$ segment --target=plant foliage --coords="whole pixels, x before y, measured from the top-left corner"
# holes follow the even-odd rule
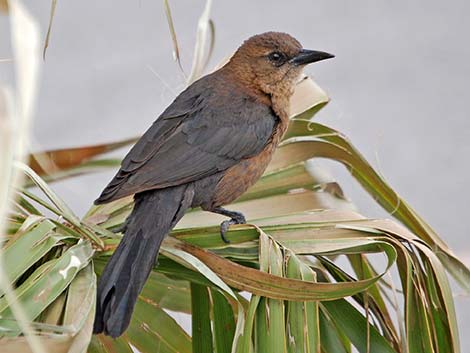
[[[52,352],[178,352],[182,353],[317,352],[331,353],[356,351],[363,352],[460,352],[452,294],[446,274],[452,275],[465,290],[469,290],[470,272],[455,256],[441,239],[379,175],[343,134],[312,120],[316,112],[328,103],[328,97],[309,77],[299,83],[291,102],[292,119],[287,133],[268,169],[259,182],[231,206],[249,216],[247,225],[232,226],[228,234],[230,244],[223,243],[219,234],[219,216],[193,210],[186,215],[163,243],[158,262],[138,300],[129,329],[118,339],[92,334],[97,278],[123,235],[117,232],[132,208],[132,198],[125,198],[106,205],[95,206],[80,220],[44,180],[49,182],[117,166],[120,160],[106,159],[102,154],[134,142],[135,138],[108,144],[38,153],[30,156],[29,166],[17,162],[14,167],[28,178],[14,192],[1,251],[5,274],[13,287],[15,302],[20,305],[39,343],[33,350]],[[310,160],[320,157],[341,162],[374,199],[400,222],[383,219],[368,219],[356,211],[337,183],[322,176]],[[27,352],[30,344],[5,292],[0,287],[0,344],[3,352]],[[209,18],[209,2],[199,23],[198,43],[191,80],[202,73],[207,58],[203,49],[213,28]],[[174,312],[191,315],[192,331],[189,335],[174,318]],[[177,48],[174,22],[168,21]],[[32,193],[28,186],[35,186],[39,192]]]

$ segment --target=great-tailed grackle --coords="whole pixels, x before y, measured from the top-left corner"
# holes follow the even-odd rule
[[[231,224],[245,223],[244,215],[221,207],[235,200],[260,178],[271,159],[274,150],[288,127],[288,101],[305,64],[334,57],[328,53],[303,49],[297,40],[285,33],[269,32],[249,38],[244,42],[225,66],[195,82],[182,92],[145,133],[123,160],[120,170],[94,203],[101,204],[134,194],[135,205],[125,224],[123,238],[104,270],[99,280],[94,331],[116,337],[121,335],[129,325],[135,303],[155,262],[161,242],[189,208],[199,206],[204,210],[221,214],[231,218],[221,223],[221,235],[225,240],[225,233]]]

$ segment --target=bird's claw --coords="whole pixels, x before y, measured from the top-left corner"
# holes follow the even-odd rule
[[[223,221],[220,226],[220,234],[222,239],[224,243],[229,244],[230,242],[231,241],[226,238],[226,233],[228,230],[230,226],[230,225],[235,224],[232,218],[229,220]]]
[[[241,213],[228,220],[222,222],[220,226],[220,234],[222,239],[224,243],[229,244],[230,240],[227,239],[226,234],[232,224],[246,224],[246,219]]]

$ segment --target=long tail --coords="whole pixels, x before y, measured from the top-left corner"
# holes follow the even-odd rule
[[[190,184],[163,189],[147,191],[135,195],[135,207],[126,221],[125,234],[121,242],[107,264],[99,280],[98,286],[94,333],[102,333],[114,337],[120,336],[127,328],[130,322],[134,307],[138,297],[155,263],[161,243],[164,238],[184,214],[191,205],[193,194]]]

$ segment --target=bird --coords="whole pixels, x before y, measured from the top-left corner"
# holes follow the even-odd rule
[[[123,237],[104,269],[98,281],[94,334],[102,333],[115,338],[123,334],[129,325],[136,301],[157,259],[159,249],[163,240],[188,209],[196,207],[228,217],[220,226],[220,233],[223,240],[227,243],[226,233],[231,225],[247,223],[242,213],[222,208],[240,196],[262,176],[287,128],[289,121],[289,99],[307,64],[333,58],[332,54],[326,52],[304,49],[297,39],[286,33],[278,32],[266,32],[251,37],[243,42],[224,66],[194,82],[178,95],[136,143],[122,161],[120,169],[95,201],[96,205],[108,203],[127,196],[134,195],[134,206],[123,227]]]

